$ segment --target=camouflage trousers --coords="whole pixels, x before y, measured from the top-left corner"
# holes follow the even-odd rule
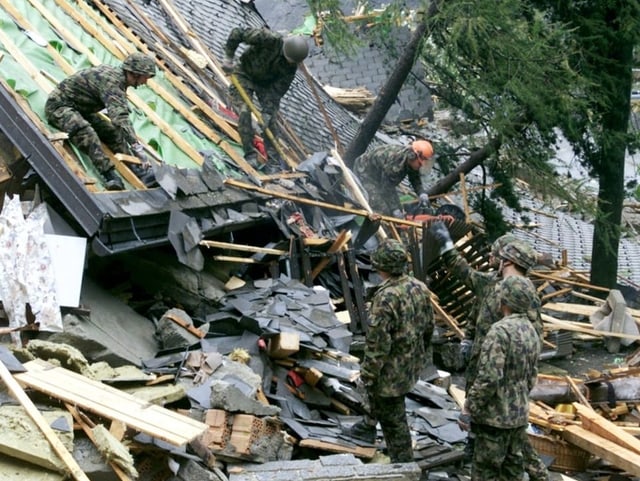
[[[525,433],[525,427],[510,429],[500,429],[485,425],[473,424],[473,430],[475,434],[471,473],[471,481],[514,481],[523,479],[524,471],[523,446]]]
[[[401,208],[400,200],[396,191],[396,186],[389,183],[382,183],[375,181],[364,173],[360,173],[356,172],[360,180],[365,191],[367,192],[369,205],[374,212],[385,215],[392,215],[393,211]]]
[[[523,433],[524,438],[522,444],[522,448],[523,466],[524,470],[528,475],[530,481],[549,481],[549,471],[537,452],[533,447],[525,430]],[[472,423],[472,432],[469,433],[465,450],[471,458],[475,449],[475,437],[474,430],[476,425]]]
[[[248,78],[240,73],[236,73],[236,77],[250,99],[257,98],[261,109],[261,115],[264,123],[276,138],[278,134],[276,118],[281,96],[268,87],[263,87],[255,84]],[[243,150],[245,155],[254,151],[253,145],[254,135],[254,130],[252,124],[252,112],[250,108],[244,100],[235,85],[231,84],[229,88],[229,93],[231,100],[239,116],[238,123],[238,132],[240,137]],[[275,156],[276,152],[272,143],[265,134],[264,139],[265,147],[269,156]]]
[[[103,173],[110,169],[113,165],[102,148],[101,142],[105,143],[113,152],[122,152],[124,143],[119,131],[107,120],[96,114],[84,116],[52,94],[48,99],[45,105],[45,115],[49,124],[63,132],[68,133],[70,141],[81,151],[89,156],[99,172]]]
[[[380,424],[384,437],[388,454],[392,463],[398,463],[413,462],[414,459],[413,454],[411,434],[407,423],[405,401],[404,396],[388,397],[379,397],[375,393],[369,392],[368,395],[372,414]]]

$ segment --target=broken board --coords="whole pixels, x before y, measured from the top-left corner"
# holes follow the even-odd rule
[[[63,368],[58,367],[41,360],[34,360],[23,365],[28,371],[14,375],[15,379],[22,384],[53,397],[70,403],[109,419],[121,421],[131,428],[167,442],[176,446],[181,446],[205,432],[208,426],[189,417],[159,406],[152,404],[104,384]]]

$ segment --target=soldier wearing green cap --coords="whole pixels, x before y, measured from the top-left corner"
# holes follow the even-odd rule
[[[107,190],[124,190],[124,184],[117,174],[113,165],[101,145],[101,140],[115,153],[130,153],[140,158],[145,166],[147,159],[142,146],[137,140],[134,129],[129,117],[129,109],[126,94],[127,87],[137,87],[144,84],[155,75],[155,60],[144,54],[137,52],[126,57],[121,66],[101,65],[81,70],[63,80],[49,95],[45,105],[45,115],[49,123],[60,130],[69,134],[69,140],[83,152],[87,154],[104,179]],[[147,184],[154,182],[155,178],[151,179],[153,173],[143,169],[132,169]],[[100,116],[99,112],[106,108],[108,119]]]
[[[467,391],[465,404],[458,422],[463,429],[469,430],[472,422],[475,435],[471,476],[471,480],[510,480],[523,479],[525,464],[526,427],[528,423],[529,407],[529,394],[537,379],[537,362],[541,348],[541,343],[534,326],[527,313],[538,300],[535,288],[529,279],[523,276],[510,276],[500,283],[496,291],[501,313],[504,317],[491,326],[481,345],[477,373]]]
[[[361,364],[361,379],[367,391],[372,417],[353,426],[351,433],[372,442],[375,438],[375,423],[379,422],[383,433],[391,462],[413,462],[412,441],[406,417],[405,396],[415,385],[421,371],[429,362],[428,354],[434,327],[434,318],[430,298],[431,294],[425,284],[407,273],[408,261],[407,251],[400,242],[393,240],[384,240],[371,256],[372,265],[383,279],[372,298],[369,314],[369,323],[363,360]]]

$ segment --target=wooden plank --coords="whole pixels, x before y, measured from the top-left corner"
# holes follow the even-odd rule
[[[550,302],[543,305],[543,308],[568,313],[583,315],[589,317],[603,306],[596,305],[590,305],[573,303],[557,302],[552,303]],[[625,309],[632,317],[640,318],[640,310],[628,307]]]
[[[570,285],[582,287],[589,289],[597,290],[607,292],[610,290],[603,287],[581,282],[574,281],[574,280],[557,276],[546,274],[541,273],[543,272],[533,270],[529,273],[533,276],[543,279],[549,280],[558,283],[568,284]]]
[[[351,240],[352,234],[350,230],[343,229],[338,235],[333,243],[325,254],[325,257],[319,261],[312,271],[311,274],[312,279],[315,279],[325,267],[329,264],[330,260],[330,256],[342,250],[346,244]]]
[[[555,329],[572,331],[590,335],[596,337],[616,337],[633,340],[635,341],[640,340],[640,335],[633,335],[620,333],[601,331],[584,327],[584,328],[576,325],[570,322],[557,319],[545,314],[541,314],[542,320],[548,324],[544,327],[551,330]]]
[[[13,396],[17,399],[37,426],[42,432],[50,444],[52,448],[68,469],[70,474],[78,481],[90,481],[86,475],[47,422],[37,408],[26,394],[20,385],[12,375],[2,361],[0,361],[0,377]]]
[[[51,396],[76,405],[111,420],[120,420],[132,428],[178,446],[185,444],[204,432],[208,428],[205,424],[160,406],[154,405],[104,384],[63,368],[54,366],[42,360],[34,360],[23,365],[28,371],[14,376],[21,383]]]
[[[583,427],[591,432],[634,452],[640,455],[640,440],[639,440],[610,421],[597,414],[594,410],[589,407],[585,407],[578,403],[572,403],[581,419]]]
[[[456,403],[461,410],[464,406],[466,398],[466,394],[464,389],[454,384],[451,384],[448,389],[449,393]]]
[[[640,455],[600,436],[589,431],[581,426],[572,425],[566,427],[562,433],[562,437],[569,442],[629,473],[635,476],[640,476]]]
[[[241,244],[235,244],[231,243],[207,240],[199,241],[199,244],[206,247],[210,247],[219,248],[237,251],[250,252],[268,254],[278,255],[280,256],[288,254],[288,251],[277,249],[259,247]]]
[[[373,457],[376,451],[375,447],[370,448],[359,446],[347,446],[327,441],[323,441],[315,439],[302,439],[299,444],[300,447],[308,447],[314,449],[331,452],[340,453],[350,453],[358,457],[369,459]]]

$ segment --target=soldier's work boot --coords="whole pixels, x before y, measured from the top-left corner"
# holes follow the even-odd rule
[[[376,440],[376,427],[369,424],[364,421],[361,421],[354,424],[346,433],[351,437],[361,440],[370,444],[374,444]]]
[[[156,187],[158,184],[155,175],[153,171],[150,167],[145,167],[137,165],[131,165],[130,169],[143,183],[147,188]]]
[[[112,167],[106,171],[102,174],[105,180],[105,186],[107,190],[112,191],[124,190],[125,188],[123,182],[120,178],[116,173],[115,168]]]

